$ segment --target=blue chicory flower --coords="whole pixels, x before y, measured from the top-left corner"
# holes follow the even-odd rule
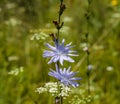
[[[75,74],[76,76],[77,72],[70,71],[71,67],[67,68],[69,69],[64,68],[62,71],[61,67],[59,70],[59,68],[56,63],[56,71],[55,71],[51,69],[50,70],[52,71],[47,74],[49,75],[56,78],[57,79],[62,83],[65,85],[69,86],[70,85],[74,87],[76,87],[80,85],[76,82],[74,81],[80,80],[82,79],[78,77],[74,77]]]
[[[69,62],[74,62],[74,60],[68,56],[79,56],[75,54],[72,54],[76,52],[77,51],[69,50],[74,46],[71,46],[71,43],[70,43],[65,46],[64,45],[65,40],[63,39],[61,44],[60,45],[59,41],[54,41],[55,45],[55,47],[50,45],[50,44],[47,43],[46,46],[51,50],[45,50],[43,56],[43,57],[47,57],[45,58],[50,57],[51,57],[50,61],[47,63],[49,64],[53,62],[55,62],[59,61],[61,65],[63,65],[63,61],[65,60]]]

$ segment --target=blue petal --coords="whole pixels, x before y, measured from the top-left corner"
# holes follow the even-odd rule
[[[53,61],[54,57],[52,57],[48,63],[49,64],[51,64]]]
[[[53,59],[53,62],[57,62],[59,60],[59,56],[55,56]]]
[[[69,67],[67,71],[67,73],[71,73],[70,72],[71,67]]]
[[[65,59],[63,60],[66,60],[70,62],[74,62],[75,61],[71,58],[67,56],[62,57]]]
[[[52,50],[55,51],[56,49],[56,48],[47,43],[46,46]]]
[[[81,80],[81,78],[70,78],[71,81],[76,80]]]
[[[61,65],[63,65],[64,58],[62,57],[64,56],[60,56],[60,60],[59,60]]]
[[[43,56],[44,57],[49,57],[54,56],[54,53],[51,51],[44,51]]]
[[[70,81],[70,85],[72,85],[74,87],[78,87],[80,85],[76,82]]]

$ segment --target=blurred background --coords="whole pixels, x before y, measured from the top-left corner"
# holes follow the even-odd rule
[[[44,44],[47,42],[53,44],[51,37],[49,37],[49,33],[57,32],[52,21],[58,19],[59,0],[0,0],[0,104],[53,104],[55,98],[47,94],[39,94],[35,92],[36,88],[44,85],[44,83],[51,81],[57,81],[48,75],[49,68],[54,68],[54,64],[48,65],[47,63],[49,59],[44,59],[42,56],[44,50],[47,49]],[[66,44],[72,42],[75,46],[74,50],[77,50],[79,57],[74,57],[75,63],[71,63],[65,62],[65,68],[71,66],[73,71],[79,71],[79,76],[82,77],[81,85],[74,93],[81,96],[79,92],[84,91],[85,96],[87,92],[87,82],[86,69],[87,71],[86,62],[86,54],[83,50],[86,46],[86,39],[85,35],[87,31],[87,27],[89,26],[89,37],[90,63],[92,67],[90,79],[91,87],[91,93],[94,98],[91,104],[119,104],[120,100],[119,98],[120,94],[120,31],[120,0],[92,0],[92,4],[91,4],[89,9],[90,13],[90,19],[89,24],[85,16],[88,8],[88,4],[87,0],[63,0],[66,5],[66,9],[62,16],[61,21],[63,21],[64,25],[60,33],[60,38],[62,41],[63,37],[66,41]],[[70,97],[66,100],[66,104],[68,104],[68,102],[71,98]],[[77,104],[83,104],[82,102]]]

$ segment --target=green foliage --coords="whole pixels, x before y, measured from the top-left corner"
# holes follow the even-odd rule
[[[39,94],[35,92],[36,88],[43,86],[45,82],[55,81],[48,76],[49,67],[54,67],[53,65],[51,66],[47,65],[47,59],[42,58],[43,50],[45,49],[44,44],[46,42],[52,43],[49,34],[56,31],[52,22],[53,20],[57,19],[57,16],[59,4],[58,0],[0,0],[0,104],[52,104],[55,99],[47,94]],[[93,67],[90,78],[91,82],[91,94],[90,98],[91,104],[109,104],[119,104],[120,100],[119,98],[120,94],[120,72],[119,68],[120,60],[120,47],[119,43],[120,39],[120,29],[119,31],[120,23],[120,4],[119,0],[116,5],[112,5],[111,2],[113,0],[91,0],[93,1],[90,7],[91,15],[90,13],[89,28],[89,35],[90,57],[90,61]],[[78,52],[79,56],[75,58],[75,63],[71,64],[74,70],[79,70],[82,78],[82,85],[69,97],[65,99],[65,103],[68,104],[69,101],[73,103],[69,104],[89,104],[89,96],[87,96],[87,92],[86,59],[86,55],[83,49],[85,45],[85,34],[87,31],[87,22],[85,18],[85,14],[88,6],[87,0],[65,0],[66,6],[66,10],[62,17],[63,22],[64,20],[64,25],[61,31],[61,37],[66,39],[67,43],[72,42],[76,45],[75,48]],[[21,68],[22,65],[24,71],[19,73],[15,76],[8,73],[16,69],[17,70]],[[32,35],[36,36],[37,33],[38,38],[31,40]],[[84,94],[79,92],[84,89]],[[65,62],[66,66],[70,63]],[[79,102],[84,101],[81,103]]]

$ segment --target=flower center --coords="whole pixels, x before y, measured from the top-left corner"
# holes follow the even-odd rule
[[[63,53],[63,52],[59,50],[58,53],[58,55],[62,55]]]

